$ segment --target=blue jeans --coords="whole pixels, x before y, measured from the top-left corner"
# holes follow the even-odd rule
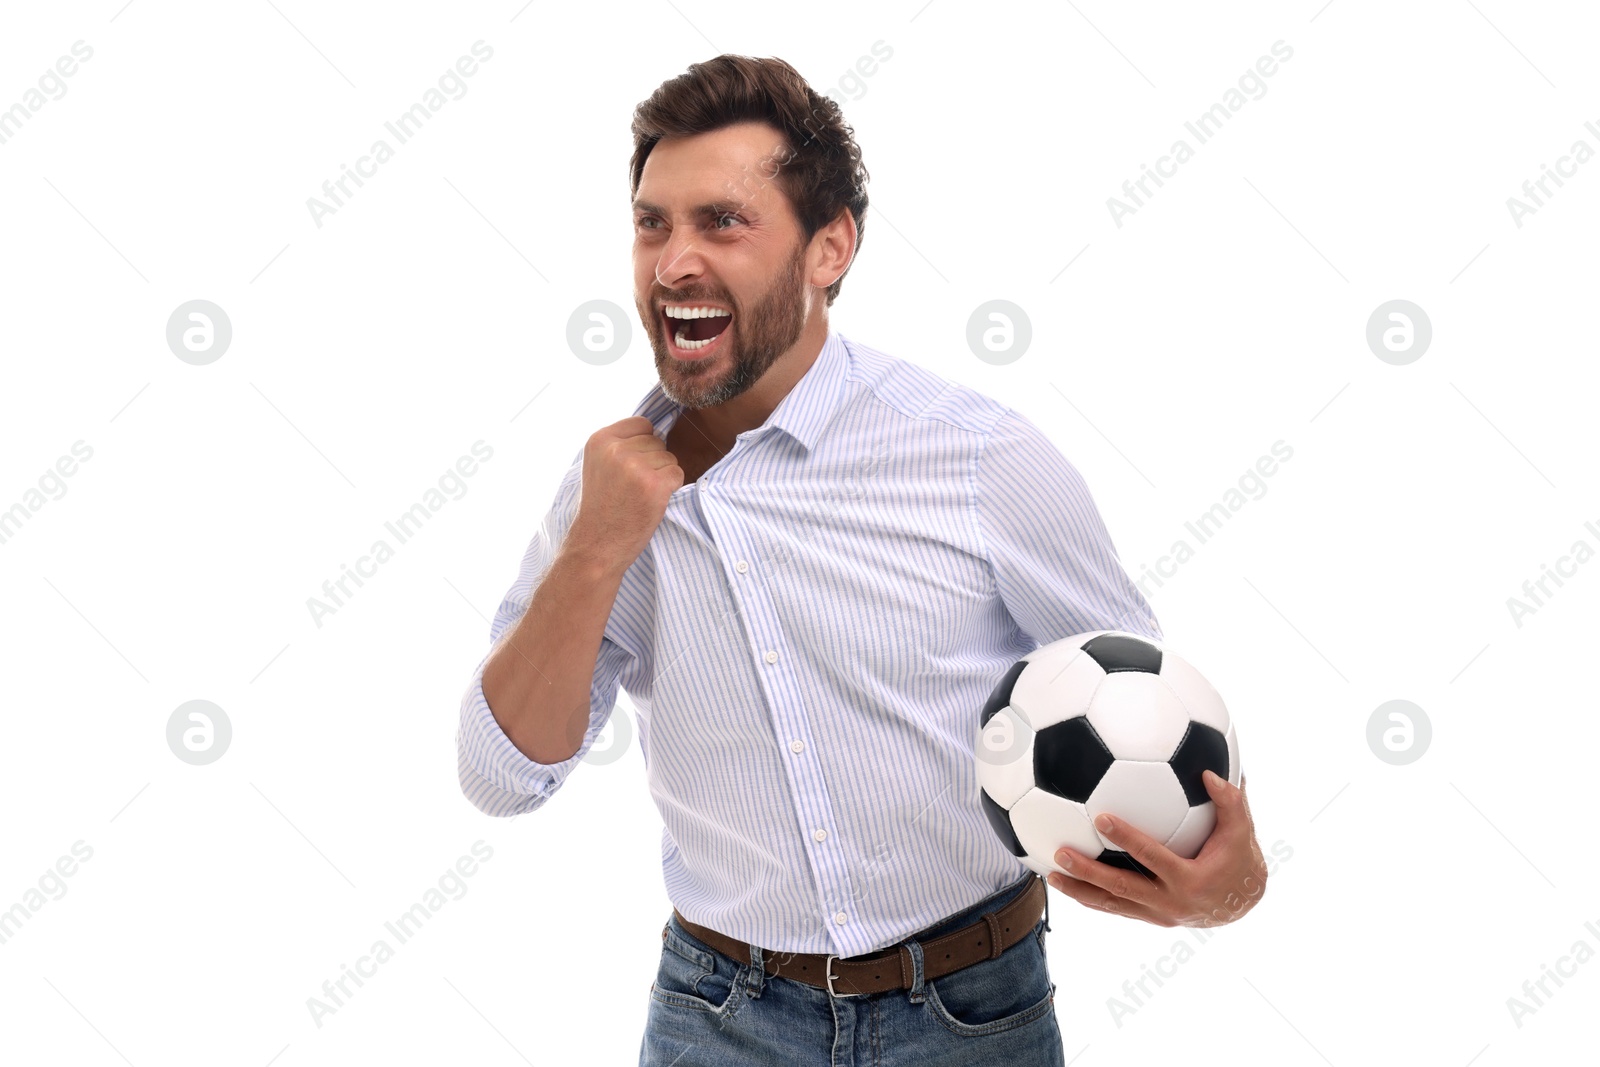
[[[641,1047],[640,1067],[731,1067],[735,1065],[795,1065],[799,1067],[970,1067],[975,1064],[1002,1064],[1006,1067],[1063,1067],[1063,1042],[1053,1005],[1054,989],[1046,963],[1045,920],[995,959],[984,960],[937,979],[924,979],[920,948],[907,941],[913,960],[913,988],[835,999],[826,990],[763,972],[759,947],[748,961],[725,956],[692,936],[670,915]],[[919,934],[924,939],[962,927],[1017,896],[1036,875],[1031,874]]]

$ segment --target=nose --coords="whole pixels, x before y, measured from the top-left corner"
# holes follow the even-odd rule
[[[661,251],[655,273],[656,282],[666,289],[679,289],[684,287],[683,283],[698,278],[703,272],[702,254],[696,245],[696,234],[691,227],[680,226],[674,229]]]

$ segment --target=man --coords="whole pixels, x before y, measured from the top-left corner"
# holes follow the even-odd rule
[[[1162,638],[1148,605],[1126,575],[1081,476],[1032,423],[999,402],[830,331],[826,314],[862,240],[868,176],[840,111],[781,60],[721,55],[664,84],[635,111],[632,167],[635,299],[661,379],[631,416],[593,433],[569,470],[492,625],[492,647],[463,699],[459,744],[462,790],[484,812],[504,816],[539,808],[559,787],[605,725],[620,685],[634,699],[650,789],[662,814],[664,880],[672,902],[640,1056],[643,1064],[1062,1064],[1063,1052],[1045,954],[1044,884],[999,842],[980,810],[973,748],[978,711],[1004,670],[1034,647],[1083,630],[1122,629]],[[1184,860],[1119,821],[1106,834],[1151,872],[1115,869],[1064,848],[1049,884],[1086,906],[1167,926],[1229,922],[1253,905],[1234,890],[1266,875],[1241,789],[1208,780],[1219,822],[1199,857]]]

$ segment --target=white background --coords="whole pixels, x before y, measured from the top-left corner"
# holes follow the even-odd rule
[[[626,357],[597,368],[566,348],[566,318],[583,301],[632,305],[626,175],[631,108],[662,81],[719,52],[782,56],[842,102],[871,169],[869,230],[831,318],[839,331],[1019,407],[1084,473],[1130,574],[1140,575],[1280,439],[1294,457],[1151,598],[1169,642],[1212,678],[1235,714],[1259,839],[1282,853],[1261,906],[1211,938],[1120,1026],[1107,1001],[1190,934],[1091,912],[1052,892],[1051,963],[1068,1058],[1083,1066],[1150,1062],[1515,1064],[1590,1058],[1600,962],[1586,963],[1518,1027],[1506,1001],[1581,940],[1600,952],[1600,869],[1591,850],[1597,703],[1591,681],[1600,562],[1585,564],[1518,626],[1505,603],[1600,525],[1591,433],[1599,161],[1586,164],[1518,228],[1505,202],[1600,124],[1593,11],[1578,3],[976,4],[945,0],[768,7],[732,2],[372,4],[107,2],[6,7],[0,38],[0,109],[16,104],[81,39],[94,54],[1,148],[0,509],[17,504],[79,439],[94,453],[0,548],[6,727],[0,754],[0,910],[21,903],[77,841],[93,852],[0,948],[0,1058],[22,1064],[634,1063],[666,915],[656,818],[637,755],[580,769],[541,811],[507,822],[485,817],[459,795],[454,744],[459,701],[529,538],[586,435],[631,413],[655,376],[638,322]],[[428,125],[319,228],[305,206],[481,38],[495,53]],[[495,451],[455,498],[319,628],[306,605],[481,438]],[[494,857],[342,1007],[316,1024],[306,1006],[481,839]],[[979,361],[965,343],[966,317],[990,298],[1020,304],[1034,325],[1031,349],[1005,367]],[[206,367],[180,362],[165,344],[167,317],[190,299],[214,300],[232,320],[231,348]],[[1433,322],[1432,346],[1409,366],[1381,362],[1365,344],[1367,317],[1391,298],[1417,302]],[[191,767],[167,749],[167,718],[188,699],[215,701],[234,728],[223,759]],[[1393,767],[1367,748],[1367,717],[1397,697],[1426,710],[1434,741],[1417,762]],[[1294,54],[1207,144],[1184,131],[1281,39]],[[1182,136],[1196,155],[1119,228],[1105,203]],[[893,50],[869,78],[846,77],[879,40]]]

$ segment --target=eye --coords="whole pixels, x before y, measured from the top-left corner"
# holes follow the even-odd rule
[[[717,216],[716,222],[720,223],[725,220],[731,220],[735,222],[743,222],[737,216],[727,213]]]
[[[655,227],[647,226],[646,223],[658,221],[655,216],[646,215],[642,215],[635,219],[635,226],[648,229],[652,229]]]

